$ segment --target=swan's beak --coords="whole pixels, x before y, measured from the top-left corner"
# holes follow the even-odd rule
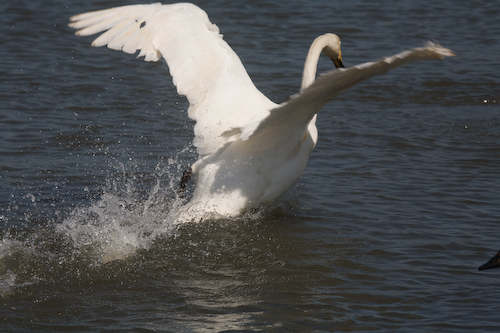
[[[334,59],[332,59],[333,62],[336,68],[345,68],[343,64],[341,55],[340,52],[338,58]]]
[[[500,251],[486,263],[479,267],[478,270],[482,270],[487,269],[500,267]]]

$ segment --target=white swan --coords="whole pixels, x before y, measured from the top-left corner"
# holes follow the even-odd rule
[[[186,3],[163,5],[158,3],[149,5],[133,5],[86,13],[71,17],[69,26],[78,30],[77,35],[86,36],[106,31],[93,42],[94,47],[104,46],[129,53],[140,51],[139,56],[144,56],[146,61],[158,61],[161,57],[165,58],[179,94],[186,96],[190,104],[188,114],[196,123],[194,129],[194,143],[200,158],[192,165],[191,170],[196,179],[196,186],[191,201],[183,208],[194,218],[208,213],[217,216],[229,217],[238,215],[247,209],[268,205],[275,200],[296,182],[305,168],[310,154],[317,141],[316,114],[325,104],[350,87],[368,78],[381,74],[412,61],[430,59],[440,59],[453,55],[452,51],[431,43],[423,47],[410,50],[376,61],[345,69],[334,70],[315,81],[318,58],[322,52],[333,60],[337,67],[342,67],[341,58],[340,39],[334,34],[326,34],[319,37],[312,44],[305,63],[300,93],[281,104],[273,103],[255,87],[240,60],[219,33],[218,27],[210,22],[206,13],[195,5]],[[183,176],[183,184],[189,178]]]

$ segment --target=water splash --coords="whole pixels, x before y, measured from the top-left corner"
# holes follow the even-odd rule
[[[140,249],[147,249],[153,240],[161,235],[174,233],[177,227],[176,214],[177,210],[184,202],[175,195],[178,185],[177,178],[179,166],[175,160],[169,159],[167,165],[160,163],[156,166],[154,174],[136,172],[139,168],[132,164],[119,164],[120,172],[114,177],[109,179],[103,189],[102,195],[89,206],[80,207],[71,212],[67,218],[55,228],[62,234],[69,236],[75,246],[91,252],[99,262],[104,263],[125,258]]]
[[[176,194],[183,167],[178,157],[159,161],[152,172],[148,166],[129,159],[125,162],[113,160],[105,183],[100,190],[100,195],[86,203],[70,209],[67,213],[57,212],[55,219],[51,218],[53,211],[36,204],[38,199],[32,194],[25,194],[22,199],[27,202],[23,221],[16,227],[10,227],[9,217],[1,216],[5,228],[0,229],[0,297],[6,297],[18,288],[32,284],[57,280],[59,276],[72,276],[80,272],[107,264],[112,261],[126,259],[142,249],[148,249],[159,236],[170,236],[175,234],[179,224],[176,218],[178,209],[186,202],[178,198]]]
[[[134,262],[134,255],[150,251],[158,246],[158,241],[164,245],[174,241],[185,232],[185,219],[180,218],[183,206],[189,198],[189,192],[185,199],[178,198],[177,193],[180,177],[185,167],[178,157],[158,161],[154,169],[144,163],[126,158],[126,162],[116,160],[112,160],[105,181],[93,198],[68,210],[54,213],[53,208],[42,205],[34,194],[24,194],[23,199],[26,203],[24,220],[18,228],[8,226],[16,223],[6,223],[6,228],[0,231],[0,298],[16,292],[19,288],[45,284],[56,286],[63,284],[73,284],[85,279],[94,278],[113,265],[128,266],[129,259]],[[237,222],[260,219],[266,211],[257,210],[245,213]],[[2,221],[9,222],[9,218],[2,215]]]
[[[4,296],[9,294],[13,291],[16,286],[16,280],[17,274],[12,271],[11,267],[9,267],[7,259],[10,253],[14,251],[16,247],[23,246],[18,242],[7,239],[2,239],[0,242],[0,296]]]

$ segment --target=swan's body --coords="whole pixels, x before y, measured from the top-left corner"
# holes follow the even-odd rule
[[[338,67],[340,59],[340,40],[336,35],[328,34],[318,37],[311,46],[305,64],[300,95],[292,96],[286,103],[278,104],[271,101],[256,88],[238,57],[222,38],[217,27],[209,21],[208,15],[194,4],[181,3],[169,5],[158,4],[125,6],[77,15],[71,18],[70,28],[81,29],[76,33],[84,36],[107,31],[94,41],[93,46],[104,46],[129,53],[140,51],[139,56],[144,56],[146,61],[156,61],[163,57],[168,65],[179,94],[186,96],[190,104],[188,114],[196,123],[194,130],[194,141],[199,157],[191,169],[196,178],[196,186],[191,200],[185,207],[185,211],[196,214],[213,214],[228,217],[237,215],[250,208],[268,205],[274,201],[297,181],[305,168],[311,152],[317,142],[316,113],[328,102],[341,92],[367,78],[384,73],[411,61],[429,59],[440,59],[452,55],[451,51],[431,43],[423,47],[403,52],[393,56],[347,69],[335,70],[315,80],[317,63],[321,52],[332,58]]]

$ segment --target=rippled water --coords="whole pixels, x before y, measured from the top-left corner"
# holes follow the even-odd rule
[[[346,67],[435,40],[457,52],[457,57],[442,62],[415,63],[351,89],[321,111],[318,123],[320,139],[304,175],[295,188],[271,209],[237,219],[177,225],[172,215],[180,203],[174,196],[181,172],[197,157],[191,144],[193,123],[186,117],[187,102],[175,92],[165,63],[147,63],[116,51],[90,48],[91,38],[78,38],[66,25],[70,15],[135,2],[131,1],[92,1],[77,3],[33,0],[1,3],[0,76],[0,326],[2,331],[99,331],[213,331],[236,330],[261,331],[496,331],[499,271],[477,271],[477,267],[491,257],[500,246],[500,145],[499,12],[495,1],[442,1],[435,3],[416,1],[314,1],[198,1],[242,59],[258,88],[278,103],[298,90],[303,62],[310,42],[319,34],[333,31],[341,36]],[[328,71],[332,64],[322,60],[320,68]]]

